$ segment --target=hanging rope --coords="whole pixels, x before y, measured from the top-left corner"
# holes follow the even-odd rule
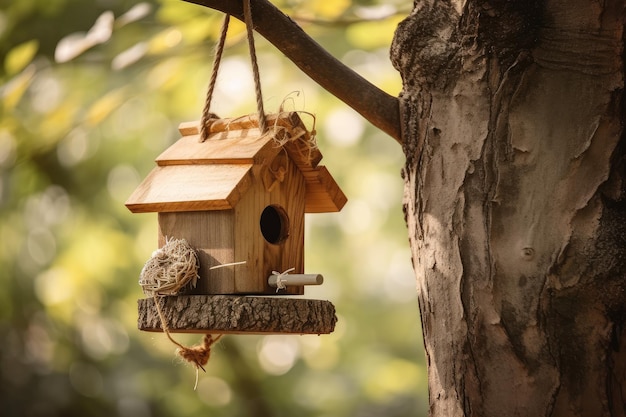
[[[230,15],[226,14],[222,25],[219,39],[215,51],[212,74],[206,96],[205,103],[201,119],[200,142],[204,142],[208,138],[209,128],[208,123],[210,118],[216,116],[210,112],[210,107],[219,69],[224,48],[230,19]]]
[[[254,29],[252,20],[251,5],[251,0],[243,0],[244,20],[246,25],[248,42],[250,54],[256,93],[257,105],[259,124],[259,128],[262,134],[266,132],[266,117],[264,112],[260,78],[254,41]]]
[[[259,125],[260,132],[264,134],[267,130],[266,116],[264,111],[260,77],[254,41],[254,29],[253,25],[250,0],[243,0],[244,21],[246,25],[247,33],[247,37],[254,81]],[[230,19],[230,15],[226,14],[222,26],[219,39],[216,47],[212,72],[201,120],[200,135],[199,142],[203,142],[208,139],[210,125],[208,125],[209,119],[217,117],[209,111],[216,82],[224,47]]]
[[[212,345],[218,341],[222,336],[221,334],[214,338],[211,334],[205,334],[202,344],[189,347],[183,345],[177,341],[171,336],[167,322],[160,306],[160,298],[163,298],[155,293],[153,295],[153,299],[161,324],[162,329],[170,341],[178,347],[177,351],[178,355],[188,362],[196,366],[196,375],[194,387],[194,391],[196,390],[198,382],[198,377],[199,369],[206,372],[204,367],[208,362],[210,358],[211,350]]]

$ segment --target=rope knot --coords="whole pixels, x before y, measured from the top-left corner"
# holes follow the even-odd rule
[[[272,271],[272,274],[277,276],[276,283],[276,293],[277,293],[281,290],[286,289],[286,285],[285,284],[286,280],[283,278],[291,272],[295,270],[295,267],[293,267],[288,269],[281,273],[280,273],[276,271]]]
[[[177,349],[177,353],[186,361],[193,364],[198,368],[202,369],[202,371],[206,372],[204,367],[208,362],[210,358],[212,345],[220,339],[222,335],[218,335],[215,339],[211,334],[206,334],[203,339],[203,344],[190,347],[181,346]]]

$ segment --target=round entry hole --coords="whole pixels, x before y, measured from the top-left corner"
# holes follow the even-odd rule
[[[281,207],[274,205],[269,205],[263,211],[260,220],[260,226],[261,232],[266,241],[272,244],[279,244],[289,236],[288,217],[285,211]]]

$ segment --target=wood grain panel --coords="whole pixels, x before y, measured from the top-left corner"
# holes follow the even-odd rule
[[[235,269],[240,266],[233,266],[216,269],[210,269],[211,267],[234,262],[234,214],[233,210],[214,211],[185,212],[175,213],[159,213],[158,217],[159,227],[159,247],[163,247],[166,238],[184,238],[197,251],[200,264],[199,273],[200,279],[195,289],[190,293],[199,294],[230,294],[234,292],[234,279]]]
[[[133,212],[158,212],[181,211],[216,210],[230,209],[235,206],[250,184],[249,171],[253,165],[247,164],[240,165],[187,165],[160,167],[154,168],[129,198],[126,202],[126,206]]]

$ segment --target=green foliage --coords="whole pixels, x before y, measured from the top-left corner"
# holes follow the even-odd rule
[[[0,403],[5,416],[194,416],[198,415],[249,416],[417,416],[426,414],[426,379],[413,274],[401,209],[402,182],[398,175],[403,162],[399,146],[312,82],[259,36],[257,42],[266,109],[271,112],[280,106],[315,113],[315,120],[302,117],[317,130],[324,161],[350,200],[340,214],[307,215],[306,270],[324,274],[325,285],[307,290],[307,297],[329,299],[336,305],[340,321],[334,334],[327,336],[227,336],[215,347],[206,374],[200,375],[197,391],[193,391],[194,369],[176,360],[173,346],[162,334],[147,334],[136,331],[136,299],[142,296],[136,277],[156,245],[156,216],[130,214],[122,203],[154,164],[152,159],[177,138],[177,124],[199,118],[210,73],[212,46],[223,16],[195,5],[173,0],[151,1],[20,0],[0,3],[0,290]],[[338,2],[285,0],[276,4],[302,21],[302,25],[335,55],[386,91],[397,95],[401,85],[387,58],[387,50],[398,15],[392,2]],[[214,110],[225,117],[254,112],[254,100],[243,25],[233,23],[214,101]],[[181,334],[180,341],[192,345],[199,337]]]

